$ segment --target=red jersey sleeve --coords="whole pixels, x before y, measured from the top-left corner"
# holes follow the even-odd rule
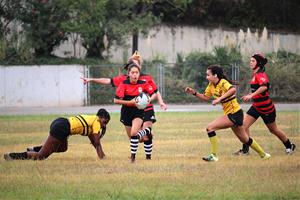
[[[153,91],[153,92],[157,92],[157,86],[152,77],[150,75],[149,77],[149,81],[148,82],[151,87],[152,87]]]
[[[117,87],[125,80],[127,76],[125,74],[121,74],[123,75],[116,76],[112,78],[111,79],[111,83],[112,87]]]
[[[147,74],[142,74],[140,78],[140,79],[145,81],[152,86],[154,92],[157,92],[158,91],[157,86],[153,79],[151,75]]]
[[[255,76],[256,81],[260,86],[264,85],[268,85],[268,81],[269,83],[268,78],[266,74],[267,73],[257,73]]]
[[[121,84],[119,84],[116,90],[116,93],[115,98],[119,99],[123,99],[125,95],[125,86],[122,82]]]
[[[150,95],[151,96],[154,92],[152,85],[147,82],[144,86],[144,91]]]

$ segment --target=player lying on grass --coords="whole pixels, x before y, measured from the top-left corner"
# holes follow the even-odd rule
[[[264,152],[264,151],[256,141],[247,135],[243,126],[243,111],[238,103],[235,95],[236,91],[235,87],[233,87],[224,74],[222,68],[216,65],[212,65],[207,68],[207,73],[206,77],[209,83],[203,95],[197,92],[192,88],[188,87],[185,90],[186,92],[195,96],[200,99],[207,101],[212,97],[215,99],[212,102],[213,106],[221,102],[223,109],[225,115],[219,117],[207,125],[206,130],[211,143],[211,154],[202,158],[207,161],[218,161],[217,150],[217,137],[215,131],[220,129],[231,128],[235,134],[243,144],[246,144],[255,150],[259,154],[261,158],[266,159],[270,158],[269,154]]]
[[[157,89],[154,88],[147,82],[139,79],[140,73],[140,68],[136,63],[132,63],[132,64],[128,66],[128,78],[121,83],[117,88],[116,92],[116,96],[114,99],[114,103],[122,105],[120,121],[124,124],[127,134],[130,135],[131,159],[134,163],[136,154],[138,147],[138,143],[140,139],[146,136],[150,139],[147,141],[152,141],[152,140],[151,127],[146,127],[142,130],[140,130],[143,124],[143,120],[145,115],[144,109],[138,109],[136,105],[136,101],[135,99],[140,93],[144,92],[150,95],[149,104],[155,97],[156,99],[156,94],[153,92]],[[151,151],[152,149],[152,142],[151,143]]]
[[[105,157],[105,153],[103,151],[100,140],[104,135],[106,131],[106,126],[110,120],[110,114],[104,109],[99,109],[96,115],[80,115],[72,117],[66,118],[58,118],[53,121],[50,126],[50,130],[49,135],[45,142],[42,146],[38,146],[27,148],[27,151],[18,153],[10,153],[4,154],[4,159],[7,160],[27,160],[25,159],[41,160],[45,159],[53,153],[65,152],[68,148],[68,137],[72,135],[77,135],[88,136],[89,140],[96,150],[98,156],[101,160]]]

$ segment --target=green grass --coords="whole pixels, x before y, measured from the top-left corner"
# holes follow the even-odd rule
[[[7,162],[0,158],[0,199],[119,199],[167,199],[220,199],[281,200],[300,199],[300,157],[298,152],[291,156],[285,155],[282,143],[274,136],[269,133],[260,119],[251,128],[252,135],[272,157],[269,161],[262,161],[255,152],[251,151],[250,155],[246,157],[233,157],[232,152],[238,150],[241,145],[230,129],[218,131],[219,145],[219,163],[207,163],[201,160],[201,156],[205,155],[209,150],[209,142],[205,130],[207,124],[216,117],[221,115],[221,112],[183,112],[173,113],[163,112],[157,114],[158,121],[154,127],[155,140],[154,144],[153,161],[144,160],[143,145],[139,144],[138,161],[132,165],[129,161],[129,143],[124,129],[119,120],[119,114],[113,113],[107,133],[102,142],[104,150],[107,156],[105,160],[97,159],[96,152],[89,143],[88,138],[80,136],[70,136],[69,141],[69,148],[67,152],[51,155],[46,161],[17,161]],[[0,155],[12,151],[22,151],[28,146],[41,144],[46,138],[51,121],[58,116],[51,115],[47,116],[0,116]],[[299,124],[299,112],[278,112],[277,124],[288,136],[294,142],[300,147]]]

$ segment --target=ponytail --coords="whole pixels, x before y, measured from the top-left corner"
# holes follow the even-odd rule
[[[232,84],[234,83],[225,76],[227,75],[225,75],[222,67],[218,65],[211,65],[206,69],[211,70],[212,74],[212,75],[216,75],[220,80],[223,79],[227,80],[227,81]]]

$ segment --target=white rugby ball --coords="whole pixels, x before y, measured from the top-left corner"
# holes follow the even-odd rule
[[[136,97],[136,105],[138,109],[145,109],[148,104],[149,96],[145,93],[141,92],[143,93],[138,94],[140,95]]]

